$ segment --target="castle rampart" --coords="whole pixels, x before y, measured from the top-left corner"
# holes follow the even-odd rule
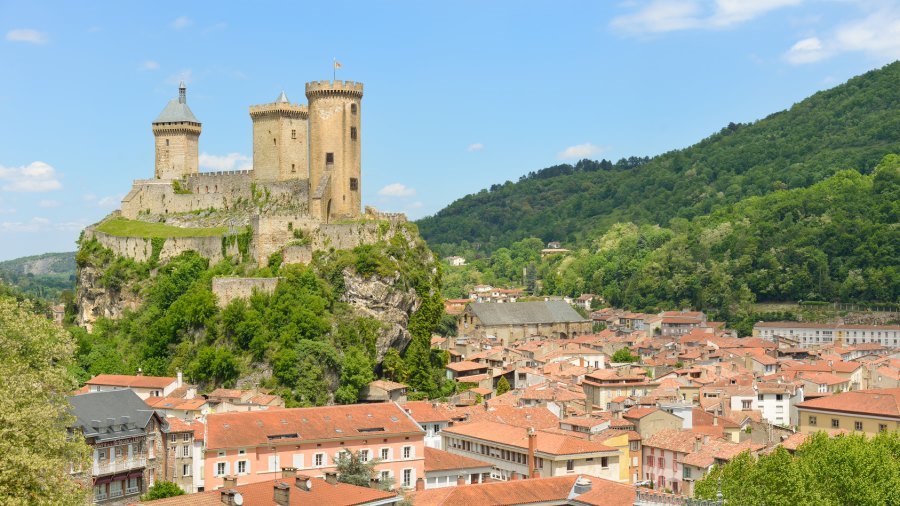
[[[256,292],[267,294],[273,294],[281,278],[276,277],[264,278],[230,277],[214,277],[212,280],[212,292],[216,296],[218,305],[223,308],[235,299],[248,299]]]

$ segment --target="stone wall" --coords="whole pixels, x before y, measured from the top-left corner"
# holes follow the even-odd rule
[[[255,290],[261,293],[270,294],[274,293],[278,283],[281,278],[256,278],[234,277],[214,277],[212,280],[212,292],[216,295],[217,299],[218,305],[223,308],[236,299],[249,299]]]
[[[212,265],[224,259],[222,236],[213,236],[211,237],[182,237],[165,239],[159,255],[159,261],[164,263],[186,251],[194,250],[200,255],[209,259]],[[99,231],[92,226],[85,229],[84,234],[85,238],[94,238],[107,248],[113,251],[116,255],[132,259],[139,262],[146,262],[151,258],[153,251],[152,242],[150,238],[113,236]],[[236,243],[229,242],[225,249],[225,254],[230,258],[240,258],[240,252]]]

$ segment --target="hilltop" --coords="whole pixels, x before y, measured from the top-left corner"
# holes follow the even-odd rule
[[[487,253],[529,237],[559,241],[569,246],[586,245],[618,222],[666,225],[674,218],[693,219],[749,197],[766,195],[778,190],[807,187],[847,168],[868,175],[886,154],[900,152],[900,74],[900,61],[856,77],[837,87],[815,94],[790,108],[750,124],[731,123],[718,132],[688,148],[672,151],[651,159],[635,157],[614,162],[584,160],[574,165],[559,165],[524,175],[515,183],[508,181],[459,199],[433,216],[418,221],[420,232],[434,250],[444,255],[458,253]]]
[[[25,294],[51,301],[58,301],[63,290],[73,290],[75,285],[76,266],[75,261],[75,252],[65,252],[61,253],[48,253],[18,258],[0,262],[0,281],[8,284],[16,288]]]

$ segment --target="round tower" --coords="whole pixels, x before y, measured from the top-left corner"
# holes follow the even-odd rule
[[[177,99],[172,99],[152,124],[152,128],[155,138],[155,178],[160,179],[180,179],[190,174],[199,173],[198,154],[198,142],[201,131],[201,124],[187,105],[186,96],[186,87],[183,81],[179,84],[179,95]]]
[[[307,107],[303,105],[291,104],[283,90],[274,103],[250,106],[250,114],[253,124],[253,179],[260,181],[279,181],[308,178],[308,152]]]
[[[310,149],[309,163],[311,211],[325,221],[359,217],[361,213],[361,103],[364,84],[350,81],[316,81],[306,83],[306,95],[308,100]]]

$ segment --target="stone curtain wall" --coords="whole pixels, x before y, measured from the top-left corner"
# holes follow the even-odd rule
[[[252,294],[256,291],[263,293],[270,294],[274,293],[280,278],[255,278],[233,277],[214,277],[212,280],[212,292],[216,295],[219,306],[224,308],[232,301],[236,299],[249,299]]]
[[[222,236],[213,236],[211,237],[182,237],[165,239],[159,257],[159,262],[164,263],[186,251],[192,250],[204,257],[209,259],[212,265],[224,259]],[[92,227],[87,227],[84,232],[84,238],[94,238],[117,255],[132,259],[139,262],[146,262],[151,258],[153,250],[152,242],[150,238],[112,236],[96,230]],[[229,242],[225,248],[225,254],[231,258],[240,258],[240,252],[236,242]]]

